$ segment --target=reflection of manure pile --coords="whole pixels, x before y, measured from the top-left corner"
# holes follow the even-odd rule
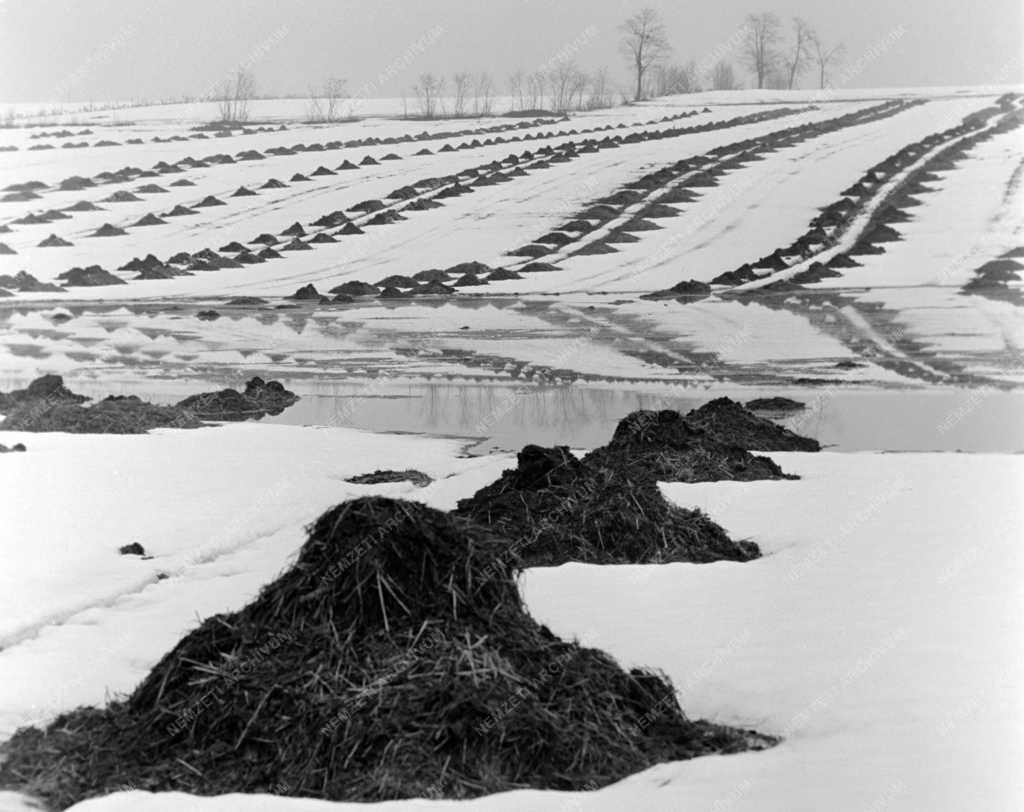
[[[317,519],[294,565],[240,612],[210,618],[166,655],[131,696],[104,709],[81,709],[61,716],[47,730],[23,729],[10,741],[0,780],[40,794],[52,803],[66,804],[122,786],[216,794],[235,791],[268,791],[346,800],[375,800],[421,796],[465,797],[522,787],[573,789],[609,783],[660,762],[769,746],[772,739],[684,717],[670,685],[659,675],[637,669],[626,673],[604,653],[560,640],[526,614],[510,571],[500,564],[509,543],[481,527],[418,504],[369,497],[339,505]]]

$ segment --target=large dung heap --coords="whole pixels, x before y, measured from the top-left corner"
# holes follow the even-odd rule
[[[459,502],[457,512],[512,538],[514,551],[523,566],[551,566],[573,561],[604,564],[686,562],[705,563],[720,560],[748,561],[761,555],[756,543],[731,540],[723,529],[700,511],[680,507],[663,498],[658,481],[696,482],[790,478],[769,458],[752,454],[747,447],[777,450],[818,450],[818,444],[757,416],[724,397],[686,415],[671,410],[634,412],[620,421],[610,442],[577,460],[566,447],[544,448],[528,445],[518,455],[517,468],[506,470],[499,479]]]
[[[210,617],[162,659],[132,695],[103,709],[84,708],[63,715],[44,730],[23,729],[6,745],[0,784],[27,790],[61,806],[124,786],[207,794],[266,791],[339,800],[367,801],[418,796],[459,798],[522,787],[571,789],[604,785],[660,762],[769,746],[774,741],[754,733],[686,719],[667,680],[649,671],[624,671],[604,653],[560,640],[526,614],[513,578],[519,562],[508,560],[509,541],[458,517],[415,504],[374,497],[339,504],[316,520],[293,566],[239,612]]]

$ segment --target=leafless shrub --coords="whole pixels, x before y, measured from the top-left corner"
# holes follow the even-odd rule
[[[441,98],[446,84],[444,76],[438,76],[429,72],[420,75],[416,85],[412,88],[417,100],[421,114],[424,118],[433,119],[443,112],[443,104]]]
[[[219,121],[226,123],[243,123],[249,120],[249,105],[255,94],[255,80],[252,72],[246,69],[238,69],[223,80],[217,91],[218,115]]]
[[[311,88],[308,109],[308,117],[309,121],[329,123],[336,121],[343,116],[342,109],[343,102],[350,98],[345,80],[334,77],[326,79],[320,88]]]

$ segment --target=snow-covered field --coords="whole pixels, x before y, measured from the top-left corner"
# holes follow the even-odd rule
[[[367,282],[477,260],[494,267],[521,268],[527,259],[506,254],[550,233],[577,240],[550,253],[560,269],[459,289],[446,308],[370,298],[322,308],[315,321],[332,324],[333,338],[398,372],[465,375],[502,374],[537,355],[571,355],[572,340],[590,341],[589,358],[562,365],[579,376],[700,381],[711,364],[714,377],[747,380],[780,359],[807,363],[779,376],[903,386],[939,381],[1000,386],[1018,384],[1024,317],[1008,300],[959,293],[977,267],[1024,241],[1020,177],[1024,151],[1018,129],[982,142],[923,197],[911,220],[898,226],[905,239],[838,276],[806,288],[840,295],[842,308],[776,301],[760,316],[757,303],[723,302],[714,296],[694,305],[638,301],[636,297],[690,278],[705,281],[786,245],[802,233],[811,218],[869,168],[904,146],[956,126],[968,115],[992,106],[1006,88],[905,91],[701,94],[576,115],[571,118],[407,121],[382,102],[361,120],[328,125],[304,125],[290,100],[260,102],[259,118],[275,123],[196,141],[194,128],[210,112],[188,104],[130,109],[132,121],[116,117],[96,124],[87,139],[117,142],[109,147],[30,149],[41,144],[77,143],[77,137],[28,139],[38,128],[1,131],[0,142],[19,149],[0,153],[0,189],[39,180],[35,199],[0,202],[0,241],[15,253],[0,255],[0,278],[25,271],[45,283],[73,267],[97,264],[129,283],[34,293],[12,288],[0,330],[0,374],[18,378],[26,366],[74,375],[107,368],[116,356],[73,345],[88,336],[42,335],[43,346],[25,351],[25,334],[8,305],[42,301],[142,300],[169,311],[171,301],[200,299],[214,305],[233,295],[281,297],[310,282],[322,293],[347,280]],[[688,158],[712,160],[712,151],[802,125],[823,124],[900,99],[919,102],[866,121],[808,135],[725,172],[688,203],[669,205],[680,215],[657,220],[609,253],[571,254],[589,239],[563,227],[589,205],[652,172]],[[137,272],[116,270],[132,259],[220,249],[236,241],[257,252],[256,236],[301,224],[310,236],[333,231],[309,224],[335,211],[345,211],[366,233],[338,236],[265,262],[165,279],[136,280]],[[366,225],[371,215],[349,211],[360,201],[381,200],[394,211],[405,205],[387,195],[420,180],[461,178],[465,185],[498,166],[522,170],[503,179],[386,225]],[[518,329],[534,343],[509,347],[501,330],[458,334],[482,296],[537,306],[522,314]],[[236,319],[221,347],[235,364],[277,371],[260,346],[242,346],[250,332]],[[137,370],[196,360],[193,350],[165,334],[145,359],[130,359]],[[437,358],[411,357],[390,333],[422,334]],[[133,225],[146,215],[166,215],[179,205],[194,212],[145,227]],[[62,179],[91,176],[99,185],[61,191]],[[545,148],[568,152],[570,158],[535,168]],[[573,150],[611,136],[623,139],[616,149]],[[64,212],[66,220],[46,215],[77,203],[93,203],[101,210]],[[104,223],[126,230],[124,236],[90,237]],[[110,183],[96,176],[128,167],[136,171]],[[235,157],[230,163],[188,164],[217,154]],[[251,316],[265,323],[277,317],[269,306]],[[71,246],[39,247],[51,233]],[[210,195],[226,205],[191,208]],[[732,123],[754,113],[771,117],[751,123]],[[130,193],[136,200],[107,202],[114,193]],[[44,215],[34,224],[15,223],[29,215]],[[232,197],[239,186],[258,194]],[[282,188],[259,188],[273,177]],[[346,160],[359,169],[335,171]],[[755,332],[738,342],[738,328]],[[208,324],[202,335],[223,333]],[[706,371],[694,371],[695,354]],[[313,175],[320,166],[336,173]]]
[[[703,508],[737,538],[755,539],[767,555],[753,564],[610,566],[574,565],[527,571],[521,583],[529,610],[558,634],[606,649],[625,665],[656,665],[671,677],[689,714],[781,735],[784,743],[765,752],[663,765],[595,793],[516,792],[457,805],[470,809],[847,810],[873,809],[1016,809],[1023,802],[1021,660],[1014,643],[1024,632],[1020,591],[1024,513],[1019,497],[1024,461],[1017,455],[823,453],[771,455],[800,481],[662,486],[674,502]],[[193,431],[161,431],[146,437],[11,436],[31,443],[32,452],[3,460],[0,492],[46,493],[45,509],[32,499],[4,507],[0,733],[131,689],[178,638],[210,613],[239,608],[282,569],[303,539],[302,526],[326,506],[360,493],[376,492],[416,499],[444,509],[494,477],[511,457],[460,458],[457,441],[366,434],[349,430],[242,425]],[[128,792],[79,805],[81,809],[197,810],[340,809],[345,806],[255,796],[205,800]],[[376,466],[416,465],[439,479],[429,487],[347,485],[342,478]],[[118,544],[140,541],[153,559],[118,556]],[[386,808],[455,808],[454,804],[414,801]]]
[[[1022,628],[1024,425],[1018,412],[1024,375],[1024,292],[1013,278],[998,288],[970,287],[980,266],[1024,249],[1024,130],[1001,126],[1020,116],[1020,98],[1006,102],[979,127],[993,132],[929,182],[894,228],[901,238],[830,277],[772,290],[772,284],[857,245],[883,205],[929,157],[966,136],[951,131],[974,113],[993,111],[1009,88],[697,93],[561,119],[403,120],[397,100],[366,100],[356,120],[327,125],[304,124],[301,100],[256,101],[253,126],[220,138],[194,129],[214,116],[203,104],[63,111],[1,134],[0,208],[0,335],[0,392],[52,371],[88,395],[135,394],[163,403],[262,374],[303,395],[296,407],[263,422],[117,436],[0,433],[4,445],[25,442],[29,451],[0,457],[0,742],[19,728],[131,690],[174,643],[204,617],[243,606],[288,564],[312,520],[331,504],[372,492],[450,508],[514,463],[507,451],[527,443],[594,445],[632,408],[689,408],[714,396],[788,395],[811,405],[786,424],[840,450],[772,456],[799,481],[662,485],[680,505],[701,507],[736,539],[754,539],[766,555],[751,563],[560,567],[527,571],[520,584],[530,612],[557,634],[606,649],[623,664],[658,667],[671,677],[687,714],[782,737],[773,750],[664,764],[593,793],[512,792],[466,802],[416,800],[378,805],[386,809],[559,810],[1007,810],[1024,808]],[[928,144],[913,163],[869,190],[851,227],[813,252],[740,284],[717,283],[701,299],[647,298],[688,279],[702,284],[793,244],[823,208],[845,199],[867,170],[912,144]],[[287,300],[300,286],[331,287],[478,261],[493,268],[520,269],[533,259],[510,251],[543,244],[557,268],[457,287],[450,294]],[[349,805],[263,796],[200,798],[127,791],[76,806],[81,810],[341,810]],[[178,252],[234,257],[236,240],[255,252],[298,222],[305,247],[264,262],[145,281],[120,266],[151,253],[164,264]],[[43,284],[97,264],[127,283],[32,292],[11,277],[23,270]],[[423,470],[432,485],[353,486],[346,477],[387,468]],[[353,205],[374,200],[405,218],[378,225]],[[366,233],[347,235],[313,221],[342,211]],[[474,189],[417,211],[403,207],[454,187]],[[120,556],[119,546],[140,542],[150,557]],[[211,195],[224,203],[168,216]],[[26,800],[0,794],[0,809],[25,807]],[[91,237],[106,222],[126,233]],[[51,233],[72,245],[39,246]],[[31,137],[63,127],[72,135]],[[667,191],[689,199],[657,203]]]

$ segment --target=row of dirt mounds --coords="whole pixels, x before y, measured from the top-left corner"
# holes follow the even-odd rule
[[[386,225],[406,219],[408,212],[418,212],[440,207],[446,199],[472,193],[476,187],[511,181],[532,171],[546,168],[607,148],[654,139],[677,137],[691,132],[719,129],[790,114],[795,111],[785,109],[691,127],[674,127],[661,130],[641,131],[543,146],[464,170],[454,175],[424,178],[394,190],[382,200],[362,200],[346,212],[336,210],[325,214],[305,226],[296,222],[278,234],[260,234],[249,243],[261,247],[259,251],[237,242],[216,252],[208,248],[196,253],[178,252],[164,261],[153,257],[152,267],[141,269],[128,263],[121,270],[142,270],[137,279],[168,279],[199,270],[216,270],[239,267],[285,256],[286,252],[306,251],[364,233],[365,228]],[[493,278],[493,274],[485,280],[469,273],[453,281],[449,287],[482,285]],[[322,297],[315,287],[296,293],[297,298],[319,301]],[[116,235],[124,230],[105,223],[93,236]],[[379,293],[393,287],[384,298],[401,298],[404,294],[400,287],[383,285]],[[221,205],[223,201],[208,197],[184,211],[191,212],[198,206]],[[448,294],[442,282],[423,292],[429,294]],[[515,278],[509,270],[498,269],[500,279]],[[613,129],[610,124],[597,130]],[[281,237],[291,238],[282,245]]]
[[[1022,281],[1021,273],[1024,269],[1024,246],[1007,251],[997,258],[987,262],[975,270],[971,279],[962,286],[960,292],[965,295],[977,295],[999,301],[1004,301],[1019,305],[1024,305],[1024,288],[1011,284]]]
[[[789,294],[805,285],[817,283],[827,278],[842,276],[843,269],[860,266],[859,257],[885,253],[885,244],[901,240],[902,236],[894,226],[912,219],[914,208],[920,205],[919,196],[936,191],[933,185],[943,173],[955,169],[957,161],[966,157],[968,151],[982,141],[1021,126],[1022,114],[1014,94],[1007,94],[994,105],[970,114],[958,125],[909,144],[871,168],[843,192],[839,199],[824,207],[811,221],[806,232],[789,245],[759,259],[711,279],[712,290],[718,293],[782,273],[787,277],[757,287],[736,291],[737,295]],[[855,226],[859,228],[848,250],[834,253],[825,261],[810,262],[815,257],[831,251]],[[685,283],[653,295],[658,298],[679,298]],[[793,274],[787,273],[789,269],[809,262],[808,268]],[[995,116],[1002,116],[995,126],[987,126]],[[934,150],[933,155],[921,163],[923,157]],[[948,147],[935,150],[948,141]]]
[[[91,143],[87,141],[67,141],[60,145],[60,149],[72,149],[93,147],[98,148],[126,145],[142,145],[148,143],[161,143],[186,142],[192,139],[205,140],[210,137],[204,133],[198,132],[188,136],[176,135],[167,137],[155,136],[148,142],[141,138],[135,137],[120,141],[104,138]],[[30,141],[48,138],[71,138],[94,134],[93,130],[87,128],[77,132],[66,129],[36,133],[29,136]],[[284,124],[277,127],[243,127],[237,135],[251,135],[260,133],[282,131],[287,129]],[[49,150],[59,148],[54,144],[45,143],[28,146],[27,151]],[[226,131],[219,131],[216,137],[229,137],[233,133]],[[2,148],[11,151],[18,151],[19,147],[12,145]]]
[[[620,422],[610,442],[577,460],[566,447],[544,448],[529,445],[518,454],[518,466],[459,504],[457,512],[513,539],[525,566],[552,566],[575,560],[598,564],[653,563],[680,561],[750,560],[761,555],[755,543],[732,541],[723,529],[702,513],[674,506],[661,495],[657,482],[743,481],[790,478],[770,459],[752,454],[748,449],[818,451],[820,446],[748,411],[732,401],[721,397],[684,416],[673,410],[634,412]]]
[[[277,415],[298,400],[298,396],[276,381],[265,382],[257,376],[248,381],[243,392],[230,389],[190,396],[175,405],[157,405],[146,402],[135,396],[110,396],[92,404],[84,403],[90,398],[74,393],[65,387],[60,375],[47,375],[33,381],[26,389],[0,394],[0,414],[6,415],[0,422],[0,431],[57,432],[92,434],[141,434],[155,428],[199,428],[206,421],[236,421],[261,418],[269,414]]]
[[[475,187],[507,182],[531,170],[542,169],[600,150],[655,139],[677,137],[688,134],[729,128],[790,115],[800,111],[784,108],[691,127],[678,127],[655,131],[638,131],[625,136],[610,136],[601,140],[591,139],[540,148],[534,152],[529,151],[445,178],[429,178],[392,192],[386,199],[404,201],[405,205],[394,210],[401,220],[401,211],[422,209],[422,202],[436,203],[445,198],[470,193]],[[457,264],[448,269],[426,269],[409,276],[391,276],[372,284],[361,280],[350,280],[332,288],[327,292],[344,296],[378,295],[385,299],[405,298],[417,295],[450,295],[460,288],[480,287],[492,282],[520,279],[522,274],[558,270],[552,263],[527,261],[517,269],[493,268],[476,261]],[[379,218],[383,215],[384,201],[374,200],[359,204]],[[320,299],[321,295],[314,286],[311,290],[306,290],[300,298]],[[591,228],[585,221],[576,220],[577,227],[583,233]],[[440,188],[433,196],[425,195],[423,190],[434,191]],[[420,196],[413,203],[408,202],[413,195]]]
[[[23,202],[40,199],[45,191],[74,191],[98,185],[118,184],[183,172],[191,169],[263,159],[269,155],[280,156],[323,152],[484,135],[549,126],[568,120],[542,117],[527,121],[460,130],[380,138],[376,137],[285,145],[267,148],[262,153],[251,149],[238,152],[234,156],[224,153],[214,153],[199,159],[188,156],[175,162],[159,161],[149,170],[130,165],[114,171],[104,171],[92,177],[70,176],[52,186],[37,180],[11,184],[0,190],[0,202]],[[473,138],[456,145],[446,144],[438,151],[445,152],[478,148],[501,144],[561,137],[639,126],[651,126],[697,115],[695,110],[633,124],[604,125],[590,128],[572,128],[565,130],[551,130],[506,137]],[[338,169],[356,169],[356,165],[347,161]],[[363,165],[375,165],[378,161],[364,159]],[[419,151],[416,155],[431,154],[427,148]]]
[[[533,243],[508,252],[512,256],[529,258],[575,256],[615,253],[617,244],[636,242],[642,232],[662,229],[657,220],[680,216],[684,211],[676,207],[696,201],[705,189],[717,186],[722,175],[763,159],[765,155],[827,133],[889,117],[907,108],[912,103],[896,101],[881,104],[821,122],[810,122],[715,148],[706,155],[690,157],[652,171],[632,181],[610,195],[591,201],[569,218],[565,224],[538,238]],[[690,282],[677,295],[701,298],[710,291],[701,283]],[[764,113],[751,116],[751,121],[764,120]]]
[[[603,652],[559,639],[527,614],[516,586],[516,571],[531,564],[529,546],[499,532],[509,521],[484,524],[466,517],[507,493],[505,504],[535,500],[545,491],[568,495],[577,479],[602,475],[587,459],[575,461],[562,449],[526,449],[518,467],[453,514],[376,496],[353,500],[329,509],[313,523],[293,565],[240,611],[210,617],[166,654],[128,698],[63,714],[45,729],[21,729],[1,748],[0,785],[34,794],[59,808],[124,787],[214,795],[232,792],[267,792],[340,801],[374,801],[419,797],[467,798],[519,788],[574,790],[604,786],[659,763],[771,747],[777,739],[686,717],[667,678],[648,670],[624,670]],[[632,443],[655,445],[654,436],[671,439],[670,452],[684,453],[702,436],[696,428],[679,431],[663,413],[639,412],[626,418],[609,447],[628,459]],[[656,507],[644,484],[630,491],[646,501],[631,507],[618,498],[620,533],[663,535],[665,513],[629,530],[629,521]],[[561,543],[567,558],[587,560],[590,541],[573,555],[578,536]],[[677,528],[714,527],[704,519]],[[715,443],[702,437],[709,454]]]

